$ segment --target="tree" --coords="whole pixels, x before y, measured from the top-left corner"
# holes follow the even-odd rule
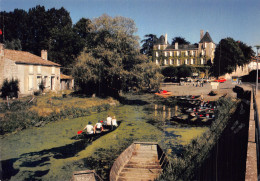
[[[18,98],[19,88],[19,83],[18,79],[16,79],[12,78],[10,81],[7,79],[5,79],[2,86],[0,90],[1,94],[1,97],[5,99],[7,97],[11,98],[15,97]]]
[[[158,40],[157,36],[153,34],[149,34],[145,35],[145,37],[147,39],[143,39],[141,42],[142,44],[143,42],[142,47],[140,51],[143,55],[144,54],[148,56],[152,56],[153,51],[153,47],[154,43]]]
[[[183,78],[190,77],[192,72],[191,69],[191,67],[184,65],[182,65],[178,67],[178,73],[177,74],[178,78]]]
[[[161,72],[164,77],[168,77],[172,78],[177,76],[178,71],[177,67],[173,66],[169,66],[164,68],[161,70]]]
[[[107,15],[102,15],[102,16],[93,20],[94,30],[90,33],[93,33],[93,40],[88,42],[89,44],[84,50],[78,58],[78,60],[73,69],[73,74],[77,83],[84,92],[91,94],[95,93],[98,95],[107,95],[117,97],[120,90],[126,91],[133,87],[143,88],[146,83],[148,87],[154,85],[153,79],[157,72],[154,68],[154,66],[149,67],[147,57],[140,54],[138,47],[138,37],[134,35],[136,29],[134,21],[131,19],[123,17],[116,17],[114,18]]]
[[[177,41],[179,45],[188,45],[191,43],[187,41],[186,42],[185,38],[181,37],[176,37],[172,39],[172,45],[176,45],[175,44]]]
[[[85,40],[79,29],[79,25],[76,24],[74,30],[72,26],[72,21],[70,17],[69,12],[63,8],[57,9],[53,8],[46,10],[44,6],[37,6],[31,9],[27,12],[23,10],[16,9],[12,12],[7,13],[5,12],[1,12],[1,21],[3,18],[4,22],[0,24],[0,28],[3,29],[3,25],[4,23],[4,32],[5,42],[2,38],[1,41],[7,44],[7,48],[15,49],[19,49],[21,47],[23,51],[27,51],[40,56],[40,53],[43,49],[48,51],[48,59],[57,63],[61,64],[66,69],[63,69],[63,73],[69,73],[68,68],[70,68],[74,62],[75,59],[80,53],[83,49],[85,42]],[[79,22],[88,22],[83,19],[83,20]],[[22,43],[19,47],[19,41]]]
[[[225,38],[220,41],[216,48],[215,52],[215,56],[211,70],[211,71],[214,76],[218,76],[222,75],[226,73],[232,73],[235,69],[236,71],[237,66],[242,66],[250,62],[250,58],[253,54],[253,51],[251,47],[249,47],[245,44],[240,42],[238,42],[231,38]]]

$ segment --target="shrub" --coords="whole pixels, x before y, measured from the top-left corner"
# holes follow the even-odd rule
[[[18,98],[19,87],[19,83],[18,79],[16,79],[12,78],[9,82],[8,79],[5,79],[2,86],[0,90],[1,94],[1,97],[5,99],[7,97],[14,98],[12,97]]]

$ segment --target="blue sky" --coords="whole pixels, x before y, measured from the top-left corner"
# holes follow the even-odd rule
[[[31,8],[40,5],[45,6],[46,9],[63,7],[70,13],[73,23],[76,23],[79,19],[83,17],[91,19],[100,16],[105,13],[111,16],[122,16],[130,18],[134,20],[138,29],[137,35],[139,35],[140,39],[143,39],[145,34],[156,34],[158,37],[167,33],[169,43],[176,36],[181,36],[192,43],[198,43],[200,31],[202,29],[209,32],[214,42],[218,43],[222,38],[231,37],[236,40],[240,40],[251,46],[260,45],[260,0],[0,0],[0,11],[12,11],[16,8],[23,9],[27,11]]]

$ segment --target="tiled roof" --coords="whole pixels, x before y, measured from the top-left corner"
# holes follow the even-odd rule
[[[14,50],[4,49],[4,54],[5,58],[7,58],[11,60],[15,61],[15,63],[20,64],[28,64],[39,65],[56,66],[62,66],[59,64],[55,63],[51,61],[45,60],[40,57],[30,53],[29,52],[21,51]]]
[[[213,41],[210,36],[208,32],[206,32],[202,39],[201,39],[199,43],[208,42],[213,42]]]
[[[60,74],[60,79],[74,79],[72,78],[74,77],[70,76],[64,74]]]

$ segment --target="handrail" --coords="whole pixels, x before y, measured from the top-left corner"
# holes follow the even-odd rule
[[[256,145],[257,161],[257,178],[260,178],[260,152],[259,154],[260,148],[260,133],[259,120],[259,116],[257,106],[256,99],[255,95],[256,96],[254,86],[252,89],[253,94],[254,108],[254,112],[255,128],[255,139]]]

